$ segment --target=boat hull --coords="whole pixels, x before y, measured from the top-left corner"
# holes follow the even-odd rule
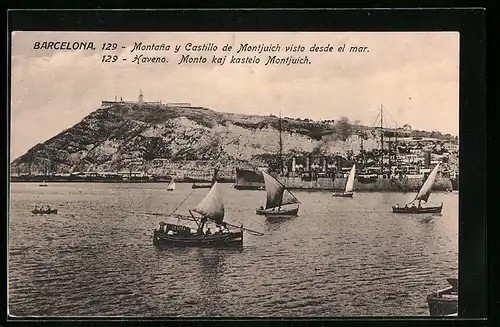
[[[458,313],[458,297],[444,298],[441,297],[437,294],[432,294],[427,296],[427,300],[429,309],[430,316],[444,316]]]
[[[261,185],[239,185],[235,184],[233,187],[234,189],[239,190],[265,190],[265,187]]]
[[[428,295],[427,298],[430,316],[458,316],[458,278],[450,278],[446,280],[452,286],[433,293]]]
[[[280,210],[276,210],[274,211],[257,208],[256,210],[256,214],[259,215],[263,215],[267,217],[271,217],[290,216],[297,216],[299,208]]]
[[[338,197],[351,198],[353,197],[353,193],[332,193],[333,198],[334,197]]]
[[[393,213],[408,214],[424,214],[437,213],[441,213],[442,209],[442,204],[441,206],[429,207],[420,207],[422,208],[414,207],[416,208],[408,207],[399,207],[401,208],[393,207],[393,209],[392,207]]]
[[[198,189],[207,188],[211,188],[211,185],[201,185],[193,184],[192,187],[192,189]]]
[[[57,214],[58,210],[56,209],[54,209],[49,211],[45,210],[32,210],[32,213],[35,214],[41,215],[48,214]]]
[[[192,234],[189,236],[173,235],[169,235],[160,231],[154,230],[153,237],[153,242],[155,245],[159,245],[175,247],[243,247],[243,231],[208,235],[198,235]]]

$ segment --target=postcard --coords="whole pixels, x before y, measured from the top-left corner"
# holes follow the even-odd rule
[[[82,32],[16,31],[12,33],[11,64],[10,203],[8,263],[8,310],[11,317],[399,317],[452,316],[458,313],[459,139],[459,32]]]

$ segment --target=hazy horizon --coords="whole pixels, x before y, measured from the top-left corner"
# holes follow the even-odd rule
[[[135,101],[141,88],[146,101],[185,102],[222,112],[267,116],[271,114],[317,120],[347,118],[372,127],[381,105],[389,115],[388,126],[410,124],[415,129],[459,135],[459,34],[455,32],[410,33],[394,32],[367,33],[351,32],[264,33],[236,32],[175,33],[127,32],[14,32],[12,39],[10,162],[37,144],[41,143],[79,122],[83,118],[100,107],[101,100],[125,99]],[[218,45],[233,44],[235,53],[241,43],[260,44],[279,43],[283,46],[291,44],[303,44],[307,51],[312,44],[337,46],[342,44],[368,46],[370,53],[273,53],[278,56],[309,56],[310,65],[264,66],[268,53],[261,54],[261,65],[233,64],[177,65],[179,57],[186,51],[163,53],[172,61],[167,64],[132,64],[136,52],[130,52],[135,42],[145,43],[192,44],[214,43]],[[33,42],[56,41],[94,41],[98,51],[71,51],[33,50]],[[103,42],[116,42],[120,47],[113,53],[127,58],[127,62],[101,63],[101,56],[107,53],[99,50]],[[141,51],[147,55],[160,55],[153,52]],[[211,61],[212,53],[206,53]],[[253,57],[253,52],[244,54]]]

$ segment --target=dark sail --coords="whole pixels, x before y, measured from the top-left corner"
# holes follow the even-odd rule
[[[266,209],[273,208],[285,205],[290,204],[300,203],[296,197],[288,190],[277,180],[265,172],[262,172],[264,178],[266,191]]]

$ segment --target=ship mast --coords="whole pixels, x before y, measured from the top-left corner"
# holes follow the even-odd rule
[[[281,110],[279,113],[279,125],[278,123],[279,131],[279,152],[280,170],[282,176],[284,173],[283,161],[282,154],[283,149],[282,134],[282,129],[281,114]]]

